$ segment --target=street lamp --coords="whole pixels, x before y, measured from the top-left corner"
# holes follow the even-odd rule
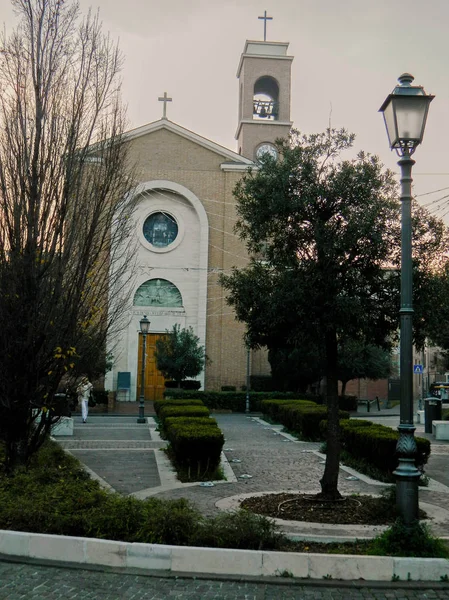
[[[398,468],[393,472],[396,476],[396,501],[400,514],[407,525],[418,519],[418,482],[420,474],[415,464],[415,458],[417,447],[414,435],[415,428],[413,422],[413,353],[412,320],[413,311],[412,296],[412,241],[411,218],[411,200],[412,166],[416,163],[411,157],[418,145],[422,142],[429,106],[434,97],[425,93],[423,87],[411,85],[414,79],[412,75],[405,73],[398,78],[399,84],[386,99],[379,111],[383,113],[391,150],[395,149],[400,158],[398,164],[401,169],[401,297],[400,320],[400,424],[398,428],[400,435],[396,448],[399,458]]]
[[[146,352],[146,336],[149,332],[150,327],[150,323],[145,314],[140,321],[140,331],[143,337],[142,348],[142,355],[141,378],[140,390],[139,405],[139,415],[136,423],[145,423],[146,421],[144,415],[144,400],[145,370],[146,362],[145,358]]]

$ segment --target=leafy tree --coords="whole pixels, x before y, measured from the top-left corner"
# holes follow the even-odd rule
[[[345,395],[346,387],[347,383],[354,379],[368,379],[375,380],[387,378],[390,374],[390,353],[383,348],[370,344],[365,344],[359,340],[347,340],[346,342],[339,345],[338,354],[338,378],[342,383],[341,395]]]
[[[306,392],[309,386],[320,381],[323,376],[323,358],[320,354],[320,349],[312,339],[306,343],[305,341],[296,347],[271,348],[268,353],[268,359],[271,367],[271,371],[274,384],[274,389],[285,391],[299,391]]]
[[[326,466],[321,482],[321,495],[329,499],[340,497],[337,484],[339,468],[340,438],[338,415],[338,351],[340,340],[361,340],[365,343],[388,348],[397,331],[399,302],[400,211],[393,174],[385,169],[376,157],[361,152],[353,160],[341,160],[341,153],[352,148],[354,137],[345,131],[328,130],[324,133],[306,136],[293,132],[289,140],[278,140],[279,162],[265,156],[259,169],[250,171],[239,181],[234,192],[237,202],[238,220],[236,228],[253,258],[249,266],[221,279],[238,319],[246,323],[248,342],[252,347],[265,346],[271,349],[306,346],[312,338],[322,354],[327,387],[328,433]],[[430,232],[426,222],[420,222],[423,231],[415,243],[415,256],[419,265],[420,252],[443,247],[444,229]],[[264,261],[255,259],[263,252]]]
[[[167,330],[167,337],[160,339],[156,342],[156,350],[155,355],[157,367],[163,374],[165,378],[174,380],[177,384],[179,388],[182,381],[189,377],[195,377],[200,374],[204,367],[207,358],[205,352],[205,348],[199,344],[199,339],[195,334],[191,327],[181,329],[179,324],[175,324],[171,331]]]
[[[120,100],[120,79],[121,57],[118,49],[102,31],[98,17],[89,14],[81,21],[77,2],[57,0],[11,0],[20,23],[10,36],[3,34],[0,39],[0,371],[0,439],[6,447],[6,470],[11,471],[17,463],[25,463],[43,442],[55,420],[54,397],[62,378],[103,360],[106,334],[122,327],[127,298],[127,281],[133,272],[131,258],[134,250],[122,242],[128,238],[134,199],[125,193],[133,187],[126,146],[122,141],[125,119]]]

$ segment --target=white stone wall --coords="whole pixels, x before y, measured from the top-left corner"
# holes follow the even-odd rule
[[[115,363],[112,372],[107,374],[105,385],[107,389],[116,390],[118,372],[127,371],[131,372],[131,387],[130,400],[136,400],[136,394],[139,321],[145,313],[151,323],[150,329],[151,333],[163,333],[177,323],[182,327],[191,327],[199,338],[201,344],[205,346],[206,332],[208,226],[207,216],[203,206],[196,196],[185,187],[171,181],[152,181],[140,185],[136,192],[139,196],[139,202],[134,216],[135,226],[134,231],[138,241],[136,253],[137,272],[131,293],[131,299],[142,284],[151,279],[164,279],[175,285],[182,295],[182,307],[133,306],[130,310],[128,326],[115,341],[111,339],[111,345],[115,345],[114,352]],[[178,225],[178,235],[174,242],[165,248],[155,248],[145,239],[142,229],[146,219],[152,212],[166,211],[174,217]],[[204,386],[204,372],[199,378]]]

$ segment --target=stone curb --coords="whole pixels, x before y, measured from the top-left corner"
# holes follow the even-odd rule
[[[149,572],[157,571],[169,574],[187,573],[191,576],[204,575],[250,577],[291,577],[308,579],[359,580],[385,582],[399,579],[403,581],[440,581],[445,577],[449,577],[449,561],[444,559],[405,558],[370,556],[311,554],[175,546],[122,542],[96,539],[0,530],[0,555],[14,559],[64,563],[73,566],[111,568],[122,570],[134,569]]]

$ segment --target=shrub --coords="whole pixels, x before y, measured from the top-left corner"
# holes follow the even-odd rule
[[[398,455],[396,451],[396,447],[399,436],[399,432],[388,427],[357,419],[350,420],[341,422],[342,447],[353,456],[364,459],[386,473],[391,473],[396,469],[398,462]],[[421,469],[427,462],[431,450],[430,441],[419,437],[415,437],[418,451],[415,457],[416,466]]]
[[[183,545],[190,545],[191,539],[196,537],[196,532],[201,521],[201,517],[198,511],[185,499],[173,500],[164,500],[152,498],[143,501],[132,497],[124,497],[117,494],[108,494],[104,502],[90,511],[86,516],[86,526],[89,537],[94,537],[132,542]]]
[[[201,382],[197,380],[191,380],[187,379],[180,382],[179,388],[177,382],[173,380],[165,380],[165,388],[169,389],[194,390],[199,390],[201,386]]]
[[[143,500],[111,493],[100,488],[98,482],[90,479],[77,459],[67,454],[56,443],[49,440],[33,458],[28,471],[22,470],[10,477],[0,475],[0,529],[73,536],[90,537],[137,543],[187,545],[254,549],[259,541],[261,548],[276,549],[279,542],[283,538],[272,521],[263,517],[238,513],[221,515],[213,519],[204,518],[186,499],[172,500],[150,498]]]
[[[209,410],[205,406],[195,405],[165,405],[160,407],[158,417],[163,421],[168,417],[184,416],[187,417],[205,417],[209,416]]]
[[[188,468],[190,472],[190,476],[199,477],[204,476],[209,472],[214,471],[219,464],[221,452],[224,442],[224,437],[220,429],[209,424],[205,426],[200,423],[172,423],[167,432],[167,436],[169,440],[177,463],[181,466]]]
[[[165,391],[164,396],[172,398],[183,399],[201,399],[206,406],[211,409],[226,410],[230,410],[234,412],[245,412],[246,404],[246,392],[242,391],[238,392],[226,392],[204,391],[191,392],[177,389]],[[249,394],[251,411],[260,411],[262,399],[287,399],[289,400],[302,399],[312,400],[321,404],[321,397],[310,394],[306,394],[289,392],[250,392]]]
[[[397,519],[393,525],[372,541],[370,554],[409,557],[449,558],[449,551],[443,541],[431,535],[428,526],[417,521],[407,527],[401,519]]]
[[[221,386],[221,391],[224,392],[235,392],[236,390],[236,386],[230,385],[223,385],[225,386]]]
[[[279,422],[280,415],[279,412],[282,406],[288,406],[296,407],[303,406],[318,406],[313,401],[307,400],[274,399],[267,399],[261,401],[261,409],[264,415],[267,415],[272,421]]]
[[[168,430],[171,426],[175,426],[181,424],[189,425],[193,424],[197,424],[201,426],[207,426],[218,427],[217,421],[215,419],[208,417],[169,417],[164,420],[165,429]]]
[[[302,408],[281,407],[281,411],[285,414],[286,423],[284,423],[288,428],[299,433],[303,439],[318,440],[325,438],[320,431],[320,422],[326,418],[327,414],[327,408],[323,406],[311,407],[300,407]],[[349,413],[343,411],[339,411],[339,419],[349,419]]]
[[[271,519],[243,510],[231,513],[224,513],[212,518],[203,521],[201,526],[196,533],[195,545],[222,548],[227,548],[261,550],[273,550],[281,548],[284,539]]]
[[[155,400],[153,404],[156,414],[159,415],[159,412],[162,406],[204,406],[203,401],[196,399],[190,399],[188,400],[180,398],[172,399]]]

